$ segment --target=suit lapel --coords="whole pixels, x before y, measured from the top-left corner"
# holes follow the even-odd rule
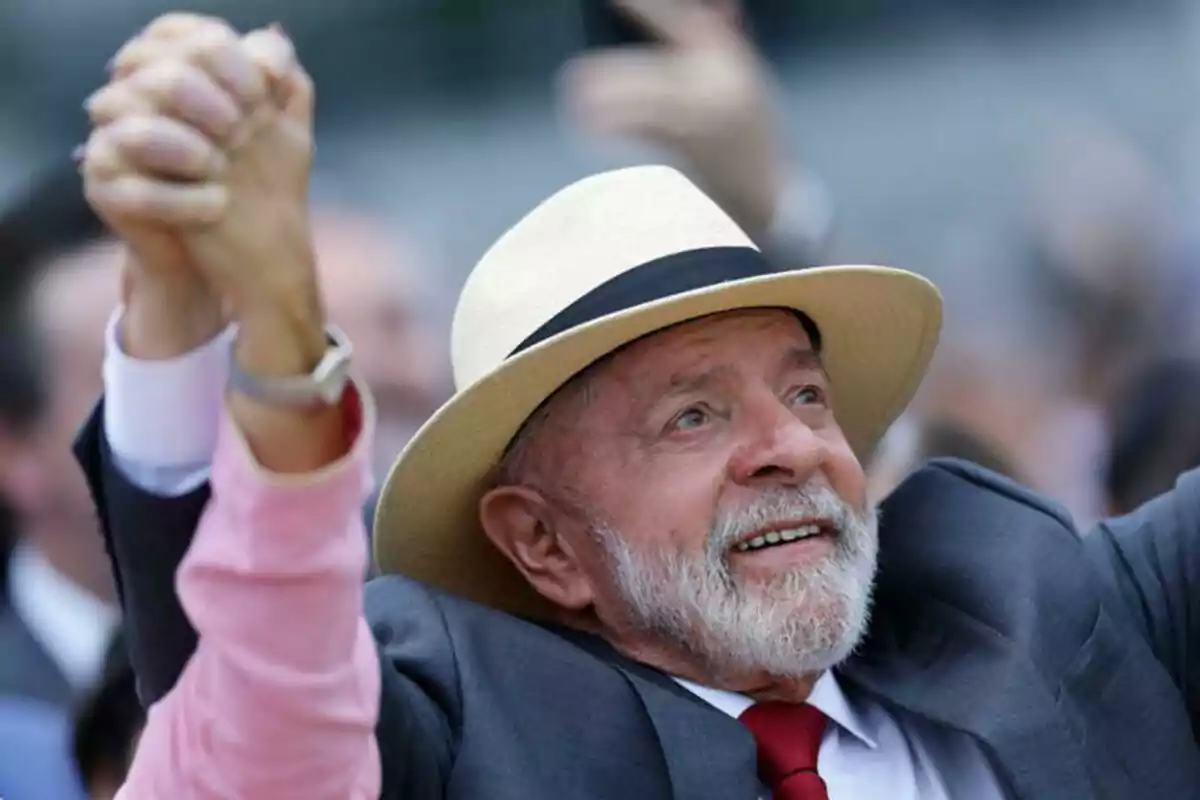
[[[741,723],[704,702],[662,673],[626,659],[601,639],[560,629],[556,632],[605,661],[621,672],[638,695],[658,737],[675,800],[694,800],[701,797],[711,797],[723,800],[754,800],[764,794],[757,777],[757,750],[752,737]]]
[[[1096,797],[1085,767],[1083,747],[1064,722],[1054,689],[1015,643],[956,609],[928,600],[915,605],[910,598],[902,618],[882,612],[861,652],[838,670],[848,682],[888,704],[973,736],[980,743],[1011,798],[1029,800],[1052,797],[1058,800],[1086,800]],[[881,596],[880,609],[897,606]]]
[[[656,730],[667,766],[675,798],[679,800],[707,797],[752,800],[762,793],[756,770],[757,751],[752,737],[741,723],[693,696],[666,676],[633,664],[617,665],[627,676],[639,696]]]

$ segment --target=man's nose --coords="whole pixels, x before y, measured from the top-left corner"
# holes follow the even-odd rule
[[[827,444],[810,426],[796,416],[791,408],[773,396],[767,401],[756,403],[754,408],[746,410],[739,435],[744,438],[731,460],[730,469],[733,479],[740,484],[804,485],[822,468],[828,454]]]

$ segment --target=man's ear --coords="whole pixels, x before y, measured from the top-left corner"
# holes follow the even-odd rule
[[[590,605],[595,597],[592,584],[575,551],[563,535],[566,525],[572,524],[536,490],[520,486],[505,486],[492,489],[481,498],[479,506],[480,519],[485,532],[495,547],[509,559],[535,590],[559,607],[572,610],[580,610]]]

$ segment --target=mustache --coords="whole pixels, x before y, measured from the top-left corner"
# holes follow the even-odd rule
[[[832,489],[826,486],[816,484],[793,489],[781,488],[764,491],[748,506],[719,513],[711,530],[706,547],[710,556],[723,556],[732,547],[746,537],[766,527],[791,520],[819,520],[840,534],[863,524],[866,515],[858,512]]]

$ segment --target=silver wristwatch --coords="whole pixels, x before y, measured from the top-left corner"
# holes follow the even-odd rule
[[[267,404],[299,408],[307,408],[338,404],[350,379],[352,348],[346,336],[338,328],[330,326],[327,330],[329,344],[322,358],[312,372],[306,375],[267,377],[253,375],[242,369],[231,351],[229,379],[229,387],[235,391]]]

